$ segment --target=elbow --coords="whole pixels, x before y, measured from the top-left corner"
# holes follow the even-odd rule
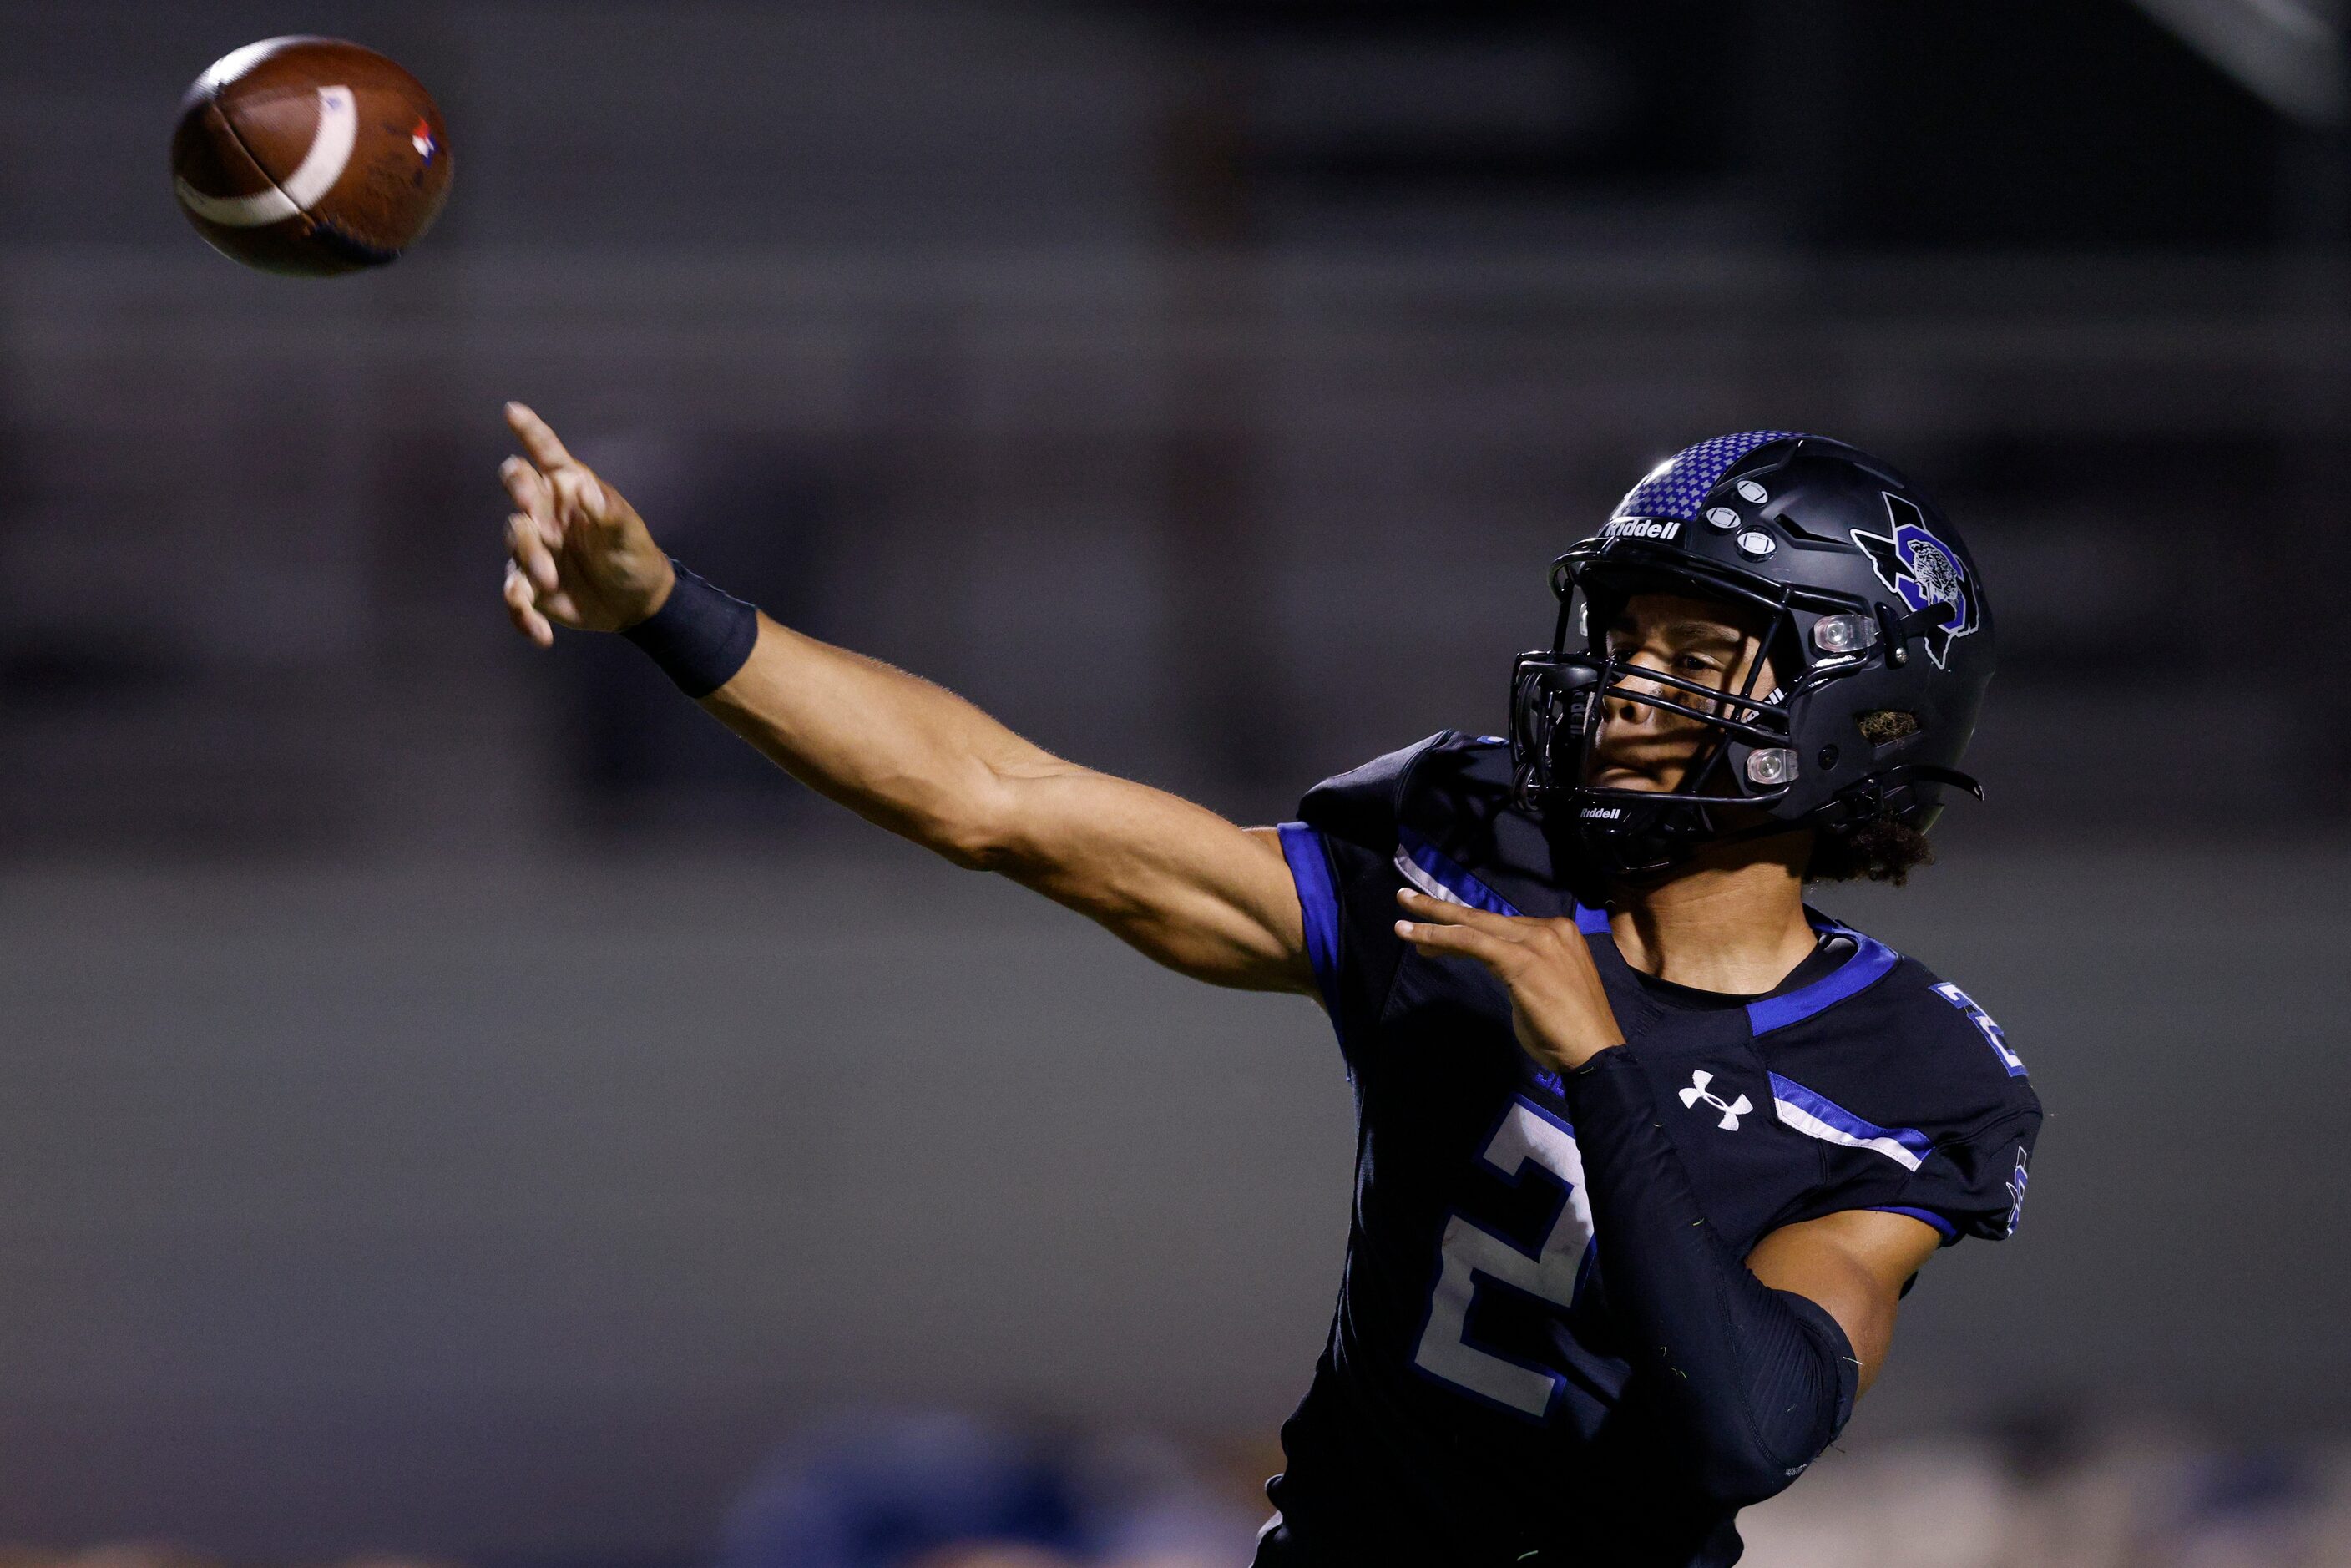
[[[1844,1423],[1830,1396],[1819,1403],[1785,1394],[1763,1402],[1764,1409],[1717,1407],[1703,1414],[1687,1433],[1693,1459],[1692,1479],[1696,1490],[1709,1501],[1732,1510],[1760,1503],[1785,1490],[1834,1440]]]
[[[1689,1488],[1709,1504],[1734,1510],[1761,1502],[1788,1489],[1834,1437],[1841,1423],[1799,1394],[1781,1391],[1756,1398],[1693,1400],[1684,1406],[1675,1425]]]
[[[1759,1442],[1731,1442],[1709,1447],[1699,1456],[1694,1477],[1697,1490],[1711,1504],[1733,1510],[1761,1503],[1786,1490],[1809,1465],[1810,1458],[1790,1462],[1771,1454]]]

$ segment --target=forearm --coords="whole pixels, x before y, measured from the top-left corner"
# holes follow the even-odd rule
[[[530,457],[509,459],[500,472],[517,511],[508,518],[505,603],[517,629],[544,648],[559,626],[622,633],[689,695],[798,779],[869,820],[965,865],[997,870],[1098,921],[1157,961],[1211,982],[1251,988],[1312,990],[1301,909],[1277,836],[1270,830],[1244,830],[1176,796],[1059,760],[947,691],[882,663],[789,631],[665,559],[632,507],[571,456],[544,421],[521,404],[508,404],[507,420]]]
[[[1658,1124],[1658,1110],[1645,1073],[1625,1048],[1604,1051],[1565,1081],[1592,1207],[1603,1289],[1635,1348],[1635,1360],[1700,1491],[1722,1502],[1754,1502],[1782,1490],[1840,1431],[1855,1398],[1857,1364],[1844,1331],[1823,1309],[1806,1298],[1764,1285],[1704,1219],[1677,1152]]]
[[[757,643],[743,666],[723,686],[700,700],[704,707],[793,777],[866,819],[966,865],[988,865],[1011,834],[1008,788],[1016,779],[1041,777],[1067,767],[961,697],[880,661],[818,641],[760,616]]]
[[[996,871],[1096,921],[1153,959],[1195,977],[1240,988],[1311,991],[1301,915],[1279,844],[1270,831],[1242,831],[1211,811],[1163,791],[1066,762],[1025,740],[963,698],[881,662],[816,641],[762,618],[751,658],[702,705],[795,777],[862,816],[967,867]]]

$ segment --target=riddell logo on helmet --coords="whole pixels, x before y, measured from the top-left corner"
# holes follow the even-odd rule
[[[1586,806],[1580,813],[1583,821],[1617,821],[1622,819],[1624,812],[1620,806]]]
[[[1678,520],[1631,517],[1618,517],[1605,524],[1600,533],[1603,538],[1632,538],[1670,542],[1676,539],[1683,524]]]

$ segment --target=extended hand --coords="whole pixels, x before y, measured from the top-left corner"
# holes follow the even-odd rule
[[[1500,915],[1438,900],[1407,888],[1399,890],[1398,901],[1411,917],[1395,923],[1397,933],[1426,956],[1465,956],[1483,963],[1510,992],[1517,1039],[1531,1056],[1563,1071],[1580,1067],[1596,1052],[1624,1042],[1586,942],[1572,919]]]
[[[517,511],[508,519],[505,599],[515,625],[541,647],[552,643],[552,625],[594,631],[618,631],[635,624],[657,611],[674,585],[675,571],[630,504],[569,453],[551,429],[529,408],[509,402],[505,416],[528,457],[509,457],[498,471]]]

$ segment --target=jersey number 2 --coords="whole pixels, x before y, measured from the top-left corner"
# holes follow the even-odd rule
[[[1542,1418],[1563,1378],[1554,1372],[1512,1360],[1471,1343],[1468,1335],[1468,1313],[1481,1281],[1525,1292],[1563,1312],[1573,1304],[1592,1241],[1592,1223],[1580,1153],[1571,1127],[1525,1098],[1516,1100],[1482,1152],[1482,1161],[1515,1186],[1533,1164],[1562,1186],[1560,1205],[1539,1252],[1531,1254],[1456,1212],[1449,1218],[1441,1241],[1441,1268],[1414,1363],[1436,1379],[1529,1416]]]

